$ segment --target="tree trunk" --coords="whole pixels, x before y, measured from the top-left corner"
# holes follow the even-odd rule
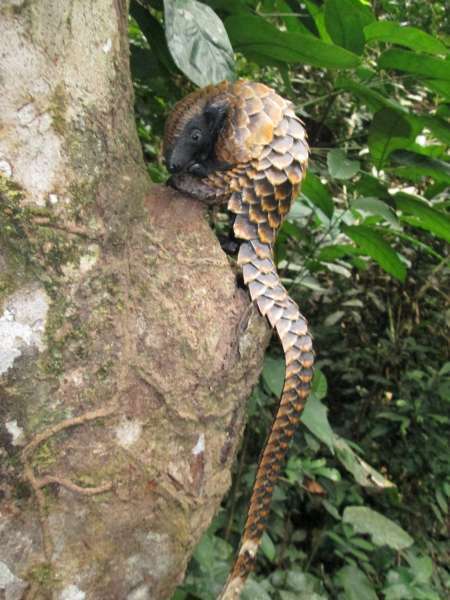
[[[259,374],[268,331],[263,321],[248,307],[247,295],[236,287],[235,278],[198,204],[167,189],[149,185],[133,120],[127,37],[127,7],[123,0],[39,0],[3,0],[0,7],[0,430],[0,598],[54,598],[65,600],[169,598],[182,577],[193,547],[209,523],[229,485],[231,467],[242,426],[246,399]]]

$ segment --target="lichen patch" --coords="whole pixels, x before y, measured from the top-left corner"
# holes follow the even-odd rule
[[[49,305],[49,299],[46,293],[42,288],[28,286],[19,290],[6,301],[4,311],[0,318],[0,374],[4,373],[13,366],[15,360],[28,348],[36,348],[40,353],[45,349],[44,336],[45,327]]]
[[[128,448],[137,442],[141,436],[142,432],[142,425],[139,421],[130,419],[124,418],[118,426],[116,427],[115,432],[118,442],[123,448]]]
[[[85,600],[86,594],[75,585],[69,585],[63,589],[59,597],[62,600]]]
[[[203,433],[199,435],[197,442],[192,451],[192,452],[195,456],[200,454],[204,452],[205,448],[205,437]]]
[[[14,575],[14,574],[4,562],[0,562],[0,597],[10,600],[19,600],[23,597],[23,593],[27,586],[27,583]]]
[[[24,434],[24,430],[18,425],[17,420],[6,421],[5,424],[6,429],[11,436],[12,440],[11,440],[13,445],[18,446],[22,445],[25,441]]]

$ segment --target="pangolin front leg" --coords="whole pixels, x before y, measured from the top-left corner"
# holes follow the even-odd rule
[[[286,358],[285,382],[279,406],[272,427],[261,455],[239,552],[221,598],[227,600],[237,599],[248,575],[254,566],[256,555],[268,518],[273,491],[288,448],[289,441],[294,433],[311,387],[313,360],[312,340],[306,321],[280,281],[274,261],[273,246],[278,229],[286,216],[306,171],[308,148],[305,131],[291,103],[263,84],[246,81],[226,82],[194,92],[177,104],[166,125],[165,140],[165,158],[169,169],[187,182],[178,188],[207,203],[227,202],[228,209],[236,216],[233,227],[235,236],[242,241],[237,261],[242,268],[244,281],[253,300],[279,336]],[[214,164],[226,165],[230,168],[210,169]]]

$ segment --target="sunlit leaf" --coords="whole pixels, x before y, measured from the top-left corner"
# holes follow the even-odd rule
[[[343,517],[344,522],[350,523],[358,533],[369,534],[374,544],[378,546],[386,545],[396,550],[402,550],[412,545],[414,541],[409,534],[393,521],[373,510],[369,508],[361,506],[349,506],[344,510]]]
[[[332,198],[326,187],[321,182],[319,178],[310,172],[309,171],[302,185],[301,191],[310,201],[321,209],[329,219],[333,216],[334,206]]]
[[[364,27],[374,20],[374,16],[370,9],[357,0],[326,0],[324,10],[325,25],[334,43],[347,49],[357,54],[363,53],[365,42]]]
[[[377,21],[368,25],[364,28],[364,32],[366,40],[372,42],[376,41],[405,46],[417,52],[425,52],[433,54],[447,54],[446,48],[442,42],[420,29],[413,27],[403,26],[396,22],[388,21]]]
[[[426,176],[432,177],[439,182],[444,182],[450,185],[450,164],[441,160],[430,158],[430,157],[406,150],[396,150],[390,155],[391,161],[394,165],[399,165],[400,168],[396,168],[396,172],[415,181],[419,181],[421,177]]]
[[[270,356],[266,355],[262,375],[263,379],[269,390],[275,395],[279,397],[281,395],[284,383],[285,373],[285,362],[282,358],[276,359]]]
[[[364,572],[354,565],[345,565],[337,574],[337,578],[344,590],[346,600],[378,600],[378,597],[372,585]]]
[[[276,551],[274,543],[270,537],[267,532],[264,532],[262,538],[261,545],[261,549],[263,553],[269,561],[273,562],[276,557]]]
[[[450,99],[450,82],[442,79],[422,79],[423,82],[426,86],[437,94],[448,100]]]
[[[400,259],[397,254],[387,243],[378,232],[366,226],[344,226],[342,228],[343,232],[355,242],[364,253],[371,257],[386,271],[401,281],[404,281],[406,274],[406,268],[404,264]]]
[[[376,89],[367,85],[353,80],[346,76],[340,75],[336,80],[336,88],[348,91],[352,93],[368,106],[373,111],[377,111],[384,107],[406,112],[397,102]]]
[[[429,231],[440,237],[450,243],[450,218],[445,214],[431,207],[422,200],[410,195],[400,192],[394,196],[397,208],[414,218],[407,221],[418,227]]]
[[[178,72],[168,48],[163,28],[160,22],[145,8],[139,4],[136,0],[132,0],[130,4],[130,14],[136,21],[151,48],[152,52],[163,66],[170,72]]]
[[[358,483],[364,487],[369,488],[382,489],[395,487],[394,484],[383,476],[360,457],[356,453],[343,438],[335,435],[335,446],[336,454],[339,460],[343,465],[353,476]]]
[[[183,73],[192,81],[200,86],[217,83],[225,79],[232,79],[234,75],[234,54],[222,21],[209,6],[195,0],[164,0],[165,14],[165,29],[167,42],[174,61]]]
[[[384,108],[375,114],[369,131],[368,144],[375,164],[378,169],[382,168],[392,151],[401,148],[406,148],[414,142],[414,138],[412,138],[412,129],[410,124],[407,119],[397,112],[389,108]]]
[[[429,129],[435,137],[444,142],[445,144],[450,145],[450,124],[443,119],[436,116],[431,116],[421,115],[420,119],[425,127]]]
[[[271,600],[270,596],[261,584],[254,579],[248,579],[241,594],[241,600]]]
[[[352,208],[358,209],[373,215],[381,215],[393,228],[400,228],[399,222],[393,210],[383,201],[373,197],[362,197],[354,200],[351,204]]]
[[[313,392],[308,399],[304,410],[301,416],[301,420],[312,433],[330,448],[329,449],[333,452],[334,439],[334,434],[329,423],[327,415],[328,410],[325,405],[322,404],[317,396]]]
[[[419,54],[414,52],[397,49],[389,49],[382,54],[378,60],[379,67],[383,69],[394,69],[403,71],[417,75],[450,81],[450,61],[441,59],[423,54]]]
[[[339,149],[334,149],[329,151],[327,157],[327,164],[330,175],[338,179],[349,179],[355,175],[359,171],[360,165],[358,161],[348,159],[344,152]]]
[[[322,40],[328,43],[332,43],[332,40],[327,30],[325,25],[325,21],[324,10],[322,6],[318,6],[314,0],[303,0],[304,4],[308,11],[311,16],[318,34]]]
[[[319,67],[338,68],[350,68],[359,64],[359,57],[343,48],[329,44],[308,35],[292,32],[283,32],[259,16],[231,16],[226,19],[225,24],[235,50],[247,55],[256,53],[260,56],[264,56],[288,63],[298,63],[307,64]]]

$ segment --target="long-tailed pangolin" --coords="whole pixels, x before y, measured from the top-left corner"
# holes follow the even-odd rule
[[[305,130],[293,109],[292,103],[279,96],[274,90],[260,83],[241,80],[206,87],[189,95],[176,105],[166,124],[164,150],[166,164],[172,174],[171,185],[209,204],[227,202],[229,210],[236,215],[233,228],[235,237],[243,241],[240,246],[237,261],[242,266],[244,282],[248,287],[251,298],[276,330],[282,344],[286,361],[285,381],[279,407],[260,459],[240,549],[222,599],[238,598],[246,578],[254,565],[256,553],[267,521],[274,486],[279,476],[290,439],[293,435],[310,389],[313,363],[312,339],[305,319],[281,283],[274,263],[273,246],[278,229],[288,212],[306,171],[308,152]]]

